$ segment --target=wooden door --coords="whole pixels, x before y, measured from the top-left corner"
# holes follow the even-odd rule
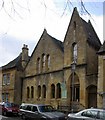
[[[92,86],[88,87],[88,108],[94,107],[95,109],[97,106],[97,87],[95,86]]]

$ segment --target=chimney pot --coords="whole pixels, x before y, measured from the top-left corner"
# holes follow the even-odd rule
[[[22,54],[22,63],[23,69],[25,67],[28,61],[28,45],[24,44],[23,43]]]

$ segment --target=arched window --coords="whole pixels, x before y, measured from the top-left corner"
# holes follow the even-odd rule
[[[6,93],[6,102],[8,102],[9,98],[9,93]]]
[[[50,55],[48,53],[47,58],[47,70],[51,69],[50,68]]]
[[[45,98],[46,98],[46,87],[47,86],[43,85],[42,92],[42,97]]]
[[[31,86],[31,98],[34,98],[34,88],[35,87]]]
[[[73,28],[74,26],[73,36],[73,40],[75,43],[76,39],[76,22],[74,20],[74,24]]]
[[[53,83],[51,86],[51,98],[55,98],[55,85]]]
[[[27,87],[27,98],[31,97],[30,96],[30,89],[31,88]]]
[[[37,66],[36,64],[37,68],[37,73],[40,73],[40,58],[38,58],[37,61]]]
[[[57,85],[57,98],[61,98],[61,86],[59,82]]]
[[[76,21],[74,21],[74,30],[76,30]]]
[[[39,85],[37,91],[38,93],[37,94],[39,99],[41,96],[41,86]]]
[[[2,93],[2,102],[6,101],[5,100],[5,93]]]
[[[76,64],[77,60],[77,45],[78,44],[74,43],[72,45],[73,47],[73,51],[72,49],[73,55],[73,60]]]
[[[46,58],[45,54],[42,54],[42,71],[45,71],[45,64]]]

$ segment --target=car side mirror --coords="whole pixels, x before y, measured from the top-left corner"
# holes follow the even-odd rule
[[[38,114],[38,111],[35,111],[36,114]]]
[[[1,106],[4,107],[4,105]]]
[[[85,113],[84,112],[80,115],[84,116]]]

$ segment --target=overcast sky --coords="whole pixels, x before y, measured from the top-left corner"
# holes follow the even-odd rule
[[[73,7],[77,7],[78,10],[81,17],[87,21],[90,19],[102,43],[103,43],[103,0],[93,0],[92,2],[88,0],[82,0],[86,2],[84,2],[85,7],[91,16],[86,13],[87,12],[80,8],[80,3],[77,3],[77,0],[18,0],[13,0],[14,2],[15,3],[11,4],[10,0],[3,0],[5,1],[4,6],[4,8],[0,8],[0,58],[0,66],[7,64],[9,62],[14,59],[20,54],[23,44],[27,44],[29,48],[29,54],[31,55],[32,52],[41,36],[42,33],[44,29],[45,28],[50,35],[62,41],[64,40],[64,37],[67,30],[67,28],[71,18],[71,14],[73,10]],[[0,0],[0,5],[2,5],[2,0]],[[68,5],[67,2],[67,1],[68,1]]]

